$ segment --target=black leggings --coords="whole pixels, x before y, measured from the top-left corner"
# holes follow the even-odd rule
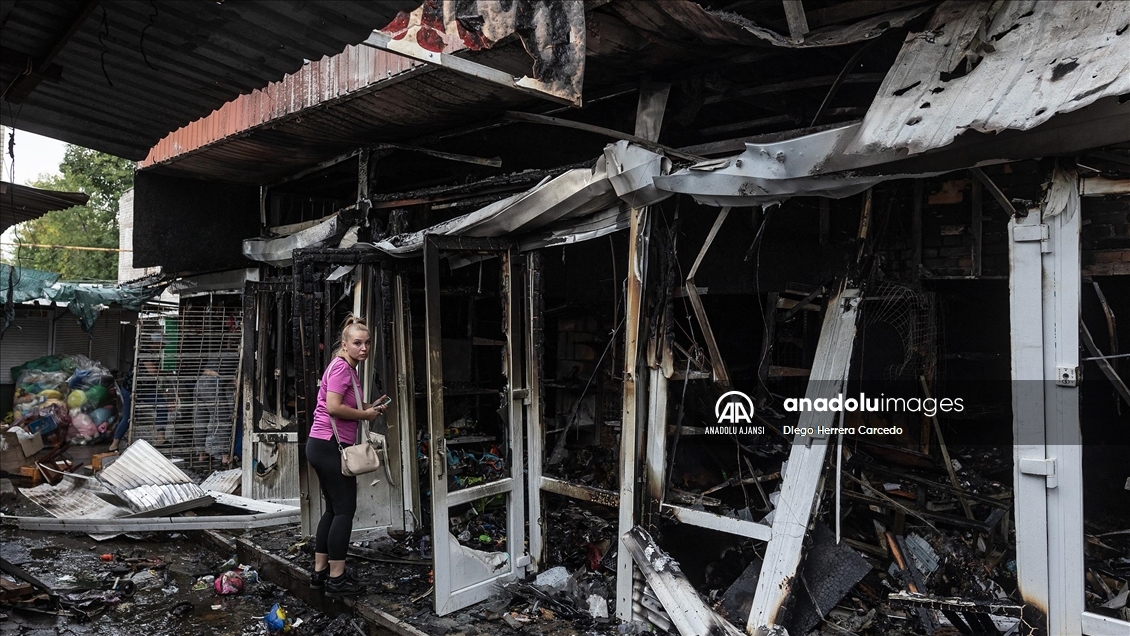
[[[356,477],[346,477],[341,472],[341,453],[336,441],[328,441],[310,437],[306,446],[306,457],[318,476],[325,505],[324,511],[316,531],[316,552],[328,554],[330,560],[345,560],[352,528],[352,522],[356,509],[356,498],[357,484]]]

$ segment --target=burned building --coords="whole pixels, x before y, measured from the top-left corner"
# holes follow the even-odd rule
[[[356,44],[229,103],[156,142],[138,170],[135,239],[137,265],[183,274],[256,265],[260,275],[244,289],[240,377],[245,497],[300,501],[305,534],[321,514],[317,480],[302,454],[321,374],[346,314],[363,315],[373,327],[374,353],[361,374],[368,395],[389,394],[393,406],[365,432],[382,449],[383,471],[361,485],[354,538],[409,537],[434,559],[433,611],[443,616],[497,596],[499,587],[560,566],[600,575],[583,582],[620,619],[679,634],[940,633],[1116,634],[1126,630],[1127,449],[1125,359],[1130,290],[1130,60],[1125,54],[1130,7],[1118,2],[643,2],[428,2]]]

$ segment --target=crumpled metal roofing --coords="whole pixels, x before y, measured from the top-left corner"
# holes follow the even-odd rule
[[[0,185],[0,233],[15,224],[40,217],[50,211],[61,210],[80,205],[85,205],[89,200],[89,196],[81,192],[65,192],[42,189],[2,181]]]
[[[143,439],[133,441],[117,460],[97,475],[98,479],[124,500],[136,512],[145,512],[173,506],[211,504],[212,500],[202,488],[194,483],[190,477]]]
[[[621,201],[638,206],[650,205],[669,197],[670,193],[658,191],[653,180],[670,170],[671,164],[665,157],[624,141],[609,145],[593,167],[570,170],[552,179],[547,178],[528,190],[495,202],[475,211],[412,233],[390,237],[376,244],[377,248],[393,256],[411,256],[423,250],[425,235],[460,235],[478,237],[493,237],[527,234],[536,230],[547,230],[529,238],[535,243],[550,244],[574,242],[582,235],[588,240],[615,230],[619,222]],[[570,237],[569,227],[580,227],[578,235]]]
[[[64,475],[62,480],[56,485],[44,483],[32,488],[18,489],[21,494],[56,518],[74,518],[107,519],[117,518],[129,514],[129,510],[113,504],[100,497],[96,494],[109,492],[94,479],[82,479],[69,475]]]
[[[242,469],[237,468],[221,471],[216,471],[209,475],[200,485],[201,489],[207,492],[216,493],[232,494],[241,487],[242,479]]]
[[[75,0],[0,3],[0,35],[7,50],[37,58],[45,56],[64,38],[70,24],[81,19],[81,24],[52,61],[62,69],[60,81],[42,80],[21,103],[3,103],[2,121],[6,125],[132,159],[141,159],[165,134],[205,115],[240,95],[300,69],[304,61],[338,53],[348,44],[360,43],[374,29],[388,24],[400,11],[410,11],[419,5],[418,0],[242,0],[238,2],[200,2],[103,0],[83,19],[91,3]],[[19,63],[2,65],[0,81],[7,88],[23,70]]]
[[[1109,96],[1130,93],[1130,2],[1062,2],[1050,0],[1011,0],[993,13],[999,2],[950,0],[939,6],[924,32],[910,34],[867,113],[856,138],[846,151],[850,153],[873,153],[891,149],[907,149],[913,154],[944,146],[966,131],[997,132],[1008,129],[1029,130],[1059,114],[1074,111]],[[947,80],[967,56],[982,56],[978,64],[965,75]]]

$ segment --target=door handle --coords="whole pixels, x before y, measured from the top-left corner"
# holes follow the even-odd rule
[[[444,476],[446,467],[445,438],[440,438],[435,445],[436,464],[437,476]]]

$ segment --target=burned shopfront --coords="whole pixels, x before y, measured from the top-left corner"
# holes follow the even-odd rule
[[[430,2],[337,58],[322,59],[273,87],[313,102],[202,144],[203,119],[156,146],[141,174],[222,178],[260,192],[254,212],[241,209],[242,253],[261,268],[243,294],[241,404],[244,420],[244,497],[301,501],[304,535],[321,513],[317,479],[301,456],[318,383],[347,313],[368,319],[375,349],[362,374],[366,395],[393,397],[392,407],[364,432],[380,449],[384,469],[361,479],[354,539],[390,537],[433,559],[433,611],[442,616],[507,594],[516,604],[558,584],[584,588],[588,611],[672,633],[1120,633],[1126,620],[1125,411],[1130,405],[1124,370],[1130,243],[1128,62],[1117,54],[1130,14],[1121,3],[711,3],[614,1],[577,3],[530,2],[553,33],[529,29],[488,2],[472,3],[481,21],[455,16],[449,3]],[[343,80],[339,93],[309,98],[320,73]],[[257,92],[228,104],[227,116],[251,112],[263,97]],[[542,586],[514,584],[537,573]]]

